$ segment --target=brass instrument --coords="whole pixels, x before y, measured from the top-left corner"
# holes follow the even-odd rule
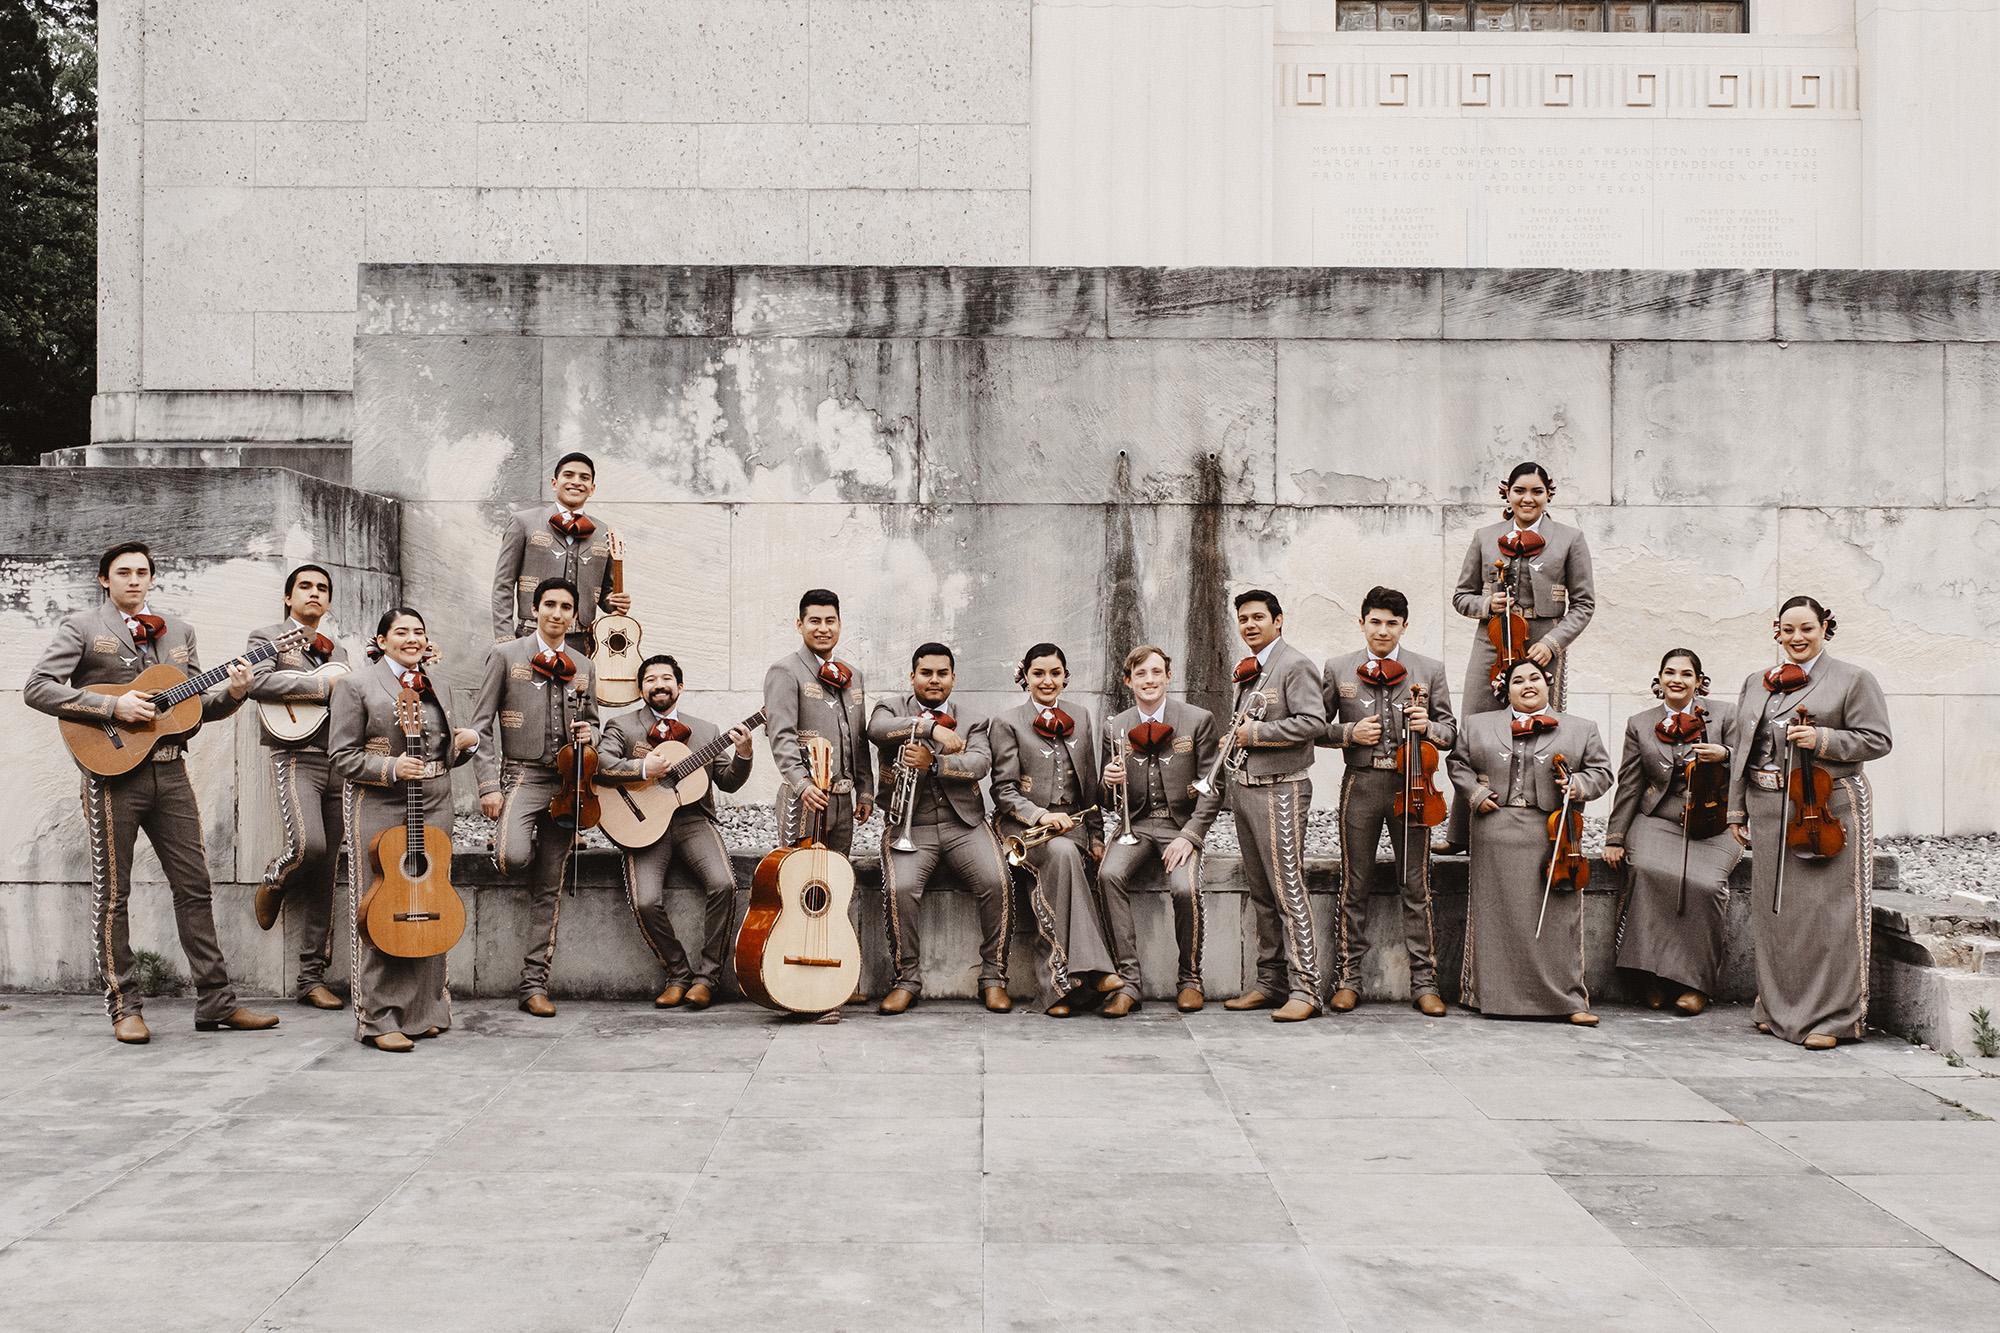
[[[917,788],[923,771],[902,761],[899,747],[895,774],[896,784],[893,790],[887,817],[889,824],[897,828],[896,835],[889,845],[892,851],[911,852],[918,850],[912,835]],[[913,740],[905,743],[922,745],[932,753],[934,764],[938,751],[930,742]]]
[[[1002,844],[1005,859],[1010,866],[1018,867],[1027,864],[1031,850],[1061,835],[1053,825],[1036,825],[1017,835],[1006,837]],[[1076,812],[1057,812],[1069,814],[1072,819],[1080,823],[1087,815],[1097,812],[1099,807],[1094,805]]]
[[[1236,732],[1245,721],[1262,721],[1267,711],[1267,703],[1264,695],[1260,692],[1253,694],[1247,704],[1233,716],[1218,746],[1216,757],[1207,773],[1192,784],[1197,795],[1206,796],[1214,792],[1225,782],[1227,777],[1239,771],[1247,760],[1247,750],[1236,742]]]
[[[1114,761],[1124,772],[1124,781],[1119,784],[1117,804],[1121,830],[1115,840],[1120,845],[1136,845],[1141,841],[1132,830],[1129,762],[1130,754],[1129,739],[1121,734],[1113,739]]]

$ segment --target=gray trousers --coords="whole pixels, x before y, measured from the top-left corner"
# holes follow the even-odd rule
[[[1230,790],[1245,878],[1257,935],[1257,988],[1270,995],[1285,994],[1317,1007],[1321,1004],[1322,976],[1304,876],[1303,849],[1306,814],[1313,789],[1309,778],[1257,786],[1234,781]]]
[[[851,850],[854,833],[855,802],[851,793],[830,794],[830,804],[820,818],[818,841],[845,855]],[[804,809],[800,788],[782,782],[775,803],[781,843],[789,846],[800,839],[811,823],[810,813]]]
[[[728,850],[714,821],[698,808],[686,808],[677,813],[664,837],[650,847],[624,852],[623,859],[628,900],[645,942],[663,968],[667,983],[685,986],[698,981],[718,989],[729,946],[736,885]],[[668,917],[668,879],[677,870],[694,883],[704,895],[704,914],[699,956],[693,966]]]
[[[918,850],[907,852],[891,851],[885,838],[882,863],[886,928],[896,987],[922,993],[921,899],[933,876],[941,869],[949,870],[975,896],[981,924],[979,989],[1006,988],[1012,900],[1011,879],[992,827],[984,822],[969,827],[955,820],[914,824],[910,834]]]
[[[270,757],[285,843],[263,873],[263,879],[276,887],[300,922],[301,943],[295,982],[296,996],[324,983],[331,956],[333,886],[342,836],[342,783],[332,774],[327,753],[318,749],[271,750]]]
[[[1148,868],[1159,865],[1165,849],[1179,834],[1179,826],[1167,819],[1147,818],[1134,822],[1133,833],[1141,840],[1135,845],[1120,845],[1112,828],[1107,828],[1107,843],[1097,879],[1118,972],[1127,983],[1122,992],[1137,1002],[1141,997],[1137,932],[1131,904],[1131,891],[1147,877]],[[1166,879],[1171,895],[1178,954],[1176,989],[1200,989],[1203,924],[1200,890],[1201,853],[1199,848],[1191,859]]]
[[[501,776],[503,807],[495,828],[495,859],[500,874],[510,878],[529,868],[530,926],[519,986],[521,997],[546,993],[556,947],[562,891],[573,834],[548,815],[547,806],[561,784],[554,767],[504,760]]]
[[[1405,948],[1409,965],[1412,997],[1437,994],[1434,927],[1430,885],[1430,829],[1413,821],[1406,830],[1391,811],[1400,786],[1399,774],[1392,770],[1348,768],[1343,776],[1339,809],[1342,858],[1341,900],[1336,920],[1339,975],[1336,987],[1360,991],[1362,966],[1368,949],[1365,931],[1370,878],[1383,828],[1389,829],[1401,905]]]
[[[1086,827],[1080,823],[1068,834],[1056,836],[1029,851],[1024,868],[1030,917],[1036,930],[1038,1002],[1046,1008],[1084,988],[1094,978],[1117,969],[1105,936],[1100,907],[1088,875],[1089,854]],[[1024,832],[1022,825],[1003,818],[1000,829],[1009,836]]]
[[[81,794],[90,842],[92,862],[94,950],[105,988],[106,1010],[112,1021],[141,1014],[143,1007],[129,935],[132,860],[138,831],[143,828],[166,874],[173,901],[178,936],[197,992],[196,1018],[215,1019],[226,1015],[238,1005],[218,942],[212,907],[212,890],[198,804],[183,760],[143,763],[129,774],[110,779],[85,776]]]

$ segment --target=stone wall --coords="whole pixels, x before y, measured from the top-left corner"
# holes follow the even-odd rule
[[[1471,530],[1496,517],[1493,488],[1515,460],[1540,458],[1559,480],[1557,514],[1587,531],[1597,562],[1600,611],[1574,657],[1571,705],[1616,737],[1670,645],[1697,647],[1723,693],[1771,660],[1768,626],[1781,593],[1813,591],[1840,613],[1838,651],[1877,671],[1892,701],[1897,750],[1875,769],[1883,833],[1992,830],[2000,770],[1984,741],[2000,720],[2000,569],[1990,437],[2000,422],[2000,279],[1988,274],[1350,270],[921,269],[369,266],[363,270],[353,484],[403,500],[404,587],[444,637],[463,691],[490,636],[485,589],[498,526],[509,506],[542,495],[558,454],[583,447],[599,460],[601,513],[627,535],[645,646],[677,653],[702,711],[720,720],[752,711],[767,664],[791,649],[797,592],[824,583],[846,598],[849,651],[879,692],[901,683],[913,645],[937,636],[959,649],[962,692],[987,708],[1013,703],[1012,662],[1043,637],[1067,648],[1079,690],[1102,704],[1127,646],[1156,639],[1176,656],[1179,687],[1212,702],[1237,651],[1227,596],[1253,584],[1282,594],[1291,638],[1318,659],[1352,648],[1361,593],[1382,582],[1411,593],[1414,647],[1450,660],[1455,688],[1474,627],[1446,605]],[[747,795],[768,794],[772,771],[763,761]]]

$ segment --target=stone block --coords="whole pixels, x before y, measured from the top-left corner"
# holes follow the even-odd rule
[[[721,690],[729,684],[732,660],[730,586],[732,509],[728,505],[642,503],[622,501],[592,507],[625,541],[624,584],[634,601],[634,616],[643,625],[642,649],[647,655],[664,651],[676,656],[689,689]],[[750,714],[758,705],[754,702],[742,708],[732,701],[721,716],[709,718],[720,726]],[[625,495],[629,488],[610,484],[612,463],[600,451],[597,456],[608,480],[603,493]]]
[[[1612,341],[1766,341],[1773,337],[1773,273],[1737,268],[1675,271],[1615,270],[1506,269],[1456,269],[1442,274],[1442,334],[1443,338]]]
[[[1166,267],[1106,269],[1110,334],[1115,337],[1234,338],[1435,338],[1440,336],[1439,307],[1443,276],[1435,270],[1391,269]]]
[[[809,193],[811,262],[825,264],[913,264],[932,261],[955,264],[1024,264],[1030,259],[1029,198],[1027,191],[973,190],[828,190]]]
[[[1040,267],[755,267],[735,269],[733,328],[744,337],[939,338],[1086,338],[1103,336],[1104,285],[1102,271]]]
[[[811,500],[841,502],[914,500],[917,482],[918,359],[913,343],[832,340],[566,339],[549,342],[545,359],[546,463],[572,449],[588,449],[604,468],[621,472],[620,496],[645,500]]]
[[[514,0],[501,7],[478,0],[407,0],[403,3],[370,6],[366,106],[371,120],[558,121],[585,117],[587,0]]]
[[[174,306],[169,299],[148,297],[140,324],[145,388],[171,390],[248,389],[254,381],[254,314]]]
[[[361,277],[361,333],[366,334],[516,334],[546,336],[695,336],[728,334],[731,315],[732,270],[723,268],[587,265],[497,265],[397,264],[364,266]]]
[[[1271,352],[1259,343],[939,341],[923,344],[925,500],[1020,503],[1185,502],[1271,502],[1274,435]]]
[[[816,0],[813,10],[809,80],[812,117],[817,120],[864,123],[1028,123],[1030,89],[1030,6],[1027,0]]]
[[[462,187],[423,187],[419,188],[369,188],[365,195],[366,223],[360,259],[369,263],[436,264],[474,260],[480,213],[478,190]]]
[[[145,117],[150,121],[203,119],[247,121],[360,119],[364,106],[363,56],[369,48],[366,0],[155,0],[145,6],[144,81]]]
[[[1616,503],[1842,505],[1861,495],[1880,505],[1940,504],[1944,494],[1943,355],[1938,346],[1843,343],[1764,344],[1740,346],[1682,343],[1629,343],[1614,348],[1612,421]],[[1829,459],[1842,459],[1840,467],[1812,466]]]
[[[586,259],[586,194],[580,189],[480,189],[478,192],[472,257],[483,262],[510,264],[578,263]]]
[[[97,388],[104,392],[137,390],[141,385],[142,309],[145,280],[143,229],[145,171],[144,94],[145,6],[143,0],[102,0],[97,7],[96,45],[98,142],[96,148]]]
[[[327,187],[331,186],[408,187],[472,186],[478,183],[478,126],[470,120],[376,120],[364,122],[338,121],[267,122],[255,126],[255,167],[258,186]]]
[[[798,121],[807,120],[809,3],[805,0],[597,0],[591,5],[588,56],[589,119],[676,123]],[[828,120],[882,121],[888,118],[836,116],[821,108],[817,118]]]
[[[2000,274],[1990,271],[1870,269],[1787,270],[1776,273],[1776,339],[1791,342],[2000,342]]]
[[[259,127],[241,121],[171,121],[153,121],[144,128],[144,160],[146,185],[151,188],[250,186],[254,180],[253,138]]]
[[[983,189],[1028,190],[1030,182],[1030,128],[1026,125],[969,125],[931,124],[920,127],[918,177],[916,184],[928,189]]]
[[[404,506],[402,543],[406,561],[401,590],[404,601],[423,614],[429,634],[444,655],[441,669],[433,672],[467,695],[453,694],[454,723],[471,726],[470,695],[480,684],[487,649],[494,643],[490,588],[501,533],[511,505],[504,499],[476,501],[422,501]],[[532,486],[518,497],[524,503],[538,492]]]
[[[1437,658],[1443,649],[1444,620],[1458,619],[1440,611],[1440,591],[1457,567],[1447,558],[1456,547],[1443,533],[1437,510],[1426,507],[1323,507],[1232,508],[1227,515],[1223,544],[1228,564],[1220,586],[1199,586],[1189,594],[1221,603],[1225,638],[1211,650],[1215,671],[1226,672],[1242,652],[1228,598],[1249,587],[1264,587],[1276,593],[1284,605],[1286,637],[1317,663],[1359,647],[1360,602],[1368,589],[1378,584],[1402,589],[1411,601],[1413,623],[1406,640],[1412,649]],[[1171,563],[1170,545],[1159,552],[1162,563]]]
[[[488,123],[478,128],[478,167],[476,184],[487,187],[642,187],[661,188],[697,185],[696,162],[696,129],[681,125],[561,122],[553,123]]]
[[[92,401],[91,438],[93,442],[143,441],[204,443],[218,440],[287,442],[294,441],[347,441],[352,437],[352,402],[348,394],[244,390],[219,392],[154,392],[99,393]]]
[[[629,995],[658,987],[660,967],[640,936],[623,893],[595,890],[566,895],[561,905],[563,920],[551,980],[551,993],[559,999]],[[516,992],[522,962],[529,946],[530,898],[526,888],[490,885],[477,889],[479,905],[471,971],[471,988],[475,994],[505,995]],[[561,947],[566,934],[570,947]]]
[[[24,883],[0,883],[0,987],[36,992],[85,993],[95,990],[98,973],[92,928],[92,889],[90,883]],[[79,813],[74,837],[81,837],[81,817]]]
[[[700,180],[690,179],[658,182],[602,182],[606,184],[697,184],[705,188],[732,189],[907,189],[919,185],[919,128],[907,125],[850,125],[768,123],[700,125]]]
[[[1540,460],[1554,477],[1564,504],[1602,503],[1610,498],[1613,406],[1610,349],[1601,343],[1285,342],[1277,344],[1278,496],[1280,502],[1316,504],[1483,503],[1492,498],[1513,466],[1524,459]]]
[[[1948,788],[1959,781],[1959,774],[1945,765],[1948,736],[1961,728],[1956,699],[1937,695],[1890,694],[1887,699],[1895,745],[1890,755],[1867,766],[1868,777],[1874,794],[1877,837],[1941,834],[1945,831],[1945,807]],[[1953,715],[1949,727],[1945,720],[1948,706]]]
[[[287,311],[348,311],[355,302],[354,263],[363,246],[363,197],[359,189],[318,189],[206,187],[147,189],[145,203],[148,323],[156,310]]]
[[[545,483],[541,444],[542,341],[518,337],[383,336],[360,340],[356,363],[357,409],[353,475],[357,487],[401,498],[521,503],[542,493]]]
[[[1944,800],[1944,833],[1948,836],[1991,833],[1996,825],[1995,811],[2000,809],[2000,751],[1990,743],[1990,738],[2000,734],[2000,700],[1958,697],[1946,700],[1950,717],[1943,736]]]
[[[806,193],[787,190],[599,190],[590,192],[588,202],[588,256],[592,263],[625,264],[800,263],[808,260]]]
[[[1835,613],[1839,629],[1830,650],[1874,671],[1887,693],[1991,694],[2000,691],[2000,659],[1991,649],[2000,628],[2000,559],[1994,558],[1999,535],[1990,519],[1978,510],[1854,509],[1786,509],[1779,518],[1784,595],[1809,592]]]
[[[1945,504],[1991,506],[2000,500],[2000,450],[1993,449],[1991,441],[2000,436],[2000,347],[1989,345],[1950,345],[1945,348]]]
[[[348,390],[352,385],[355,319],[351,313],[258,313],[253,316],[253,363],[255,384],[260,388],[282,390]]]

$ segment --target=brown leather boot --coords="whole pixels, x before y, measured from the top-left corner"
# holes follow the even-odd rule
[[[406,1053],[415,1050],[415,1042],[408,1036],[400,1032],[392,1032],[378,1035],[367,1039],[366,1043],[378,1050],[395,1053]]]
[[[1357,991],[1348,987],[1341,987],[1332,994],[1328,1001],[1328,1006],[1332,1011],[1344,1013],[1350,1012],[1358,1006],[1361,1000]]]
[[[1203,992],[1195,987],[1183,987],[1178,994],[1176,1002],[1177,1009],[1183,1013],[1200,1011],[1204,1007],[1205,999]]]
[[[686,1005],[691,1009],[700,1010],[707,1008],[713,1002],[713,990],[706,982],[696,981],[688,988],[685,998]]]
[[[1115,995],[1102,1006],[1101,1013],[1108,1018],[1119,1018],[1129,1015],[1137,1007],[1137,1003],[1130,994],[1121,992]]]
[[[1013,1006],[1011,999],[1004,988],[997,986],[988,986],[982,993],[982,1001],[988,1011],[998,1013],[1009,1013]]]
[[[256,891],[253,902],[256,921],[261,930],[269,931],[276,925],[282,913],[284,895],[283,890],[273,883],[267,881],[261,884]]]
[[[686,996],[687,988],[678,983],[668,983],[655,998],[654,1007],[664,1009],[679,1006]]]
[[[1101,976],[1095,984],[1095,989],[1102,994],[1110,994],[1124,989],[1126,982],[1118,973],[1110,973]]]
[[[1676,999],[1675,1007],[1690,1016],[1700,1015],[1708,1005],[1708,997],[1697,990],[1690,989]]]
[[[147,1044],[150,1040],[150,1031],[140,1014],[128,1014],[114,1021],[113,1028],[116,1041],[128,1044]]]
[[[1072,1012],[1070,1005],[1065,1001],[1059,1001],[1046,1008],[1045,1013],[1049,1016],[1055,1018],[1068,1018]]]
[[[213,1019],[196,1019],[195,1024],[196,1031],[209,1032],[221,1029],[246,1030],[266,1030],[278,1026],[280,1022],[278,1015],[262,1013],[238,1006],[219,1018]]]
[[[344,1008],[344,1000],[324,984],[312,986],[297,998],[299,1004],[321,1010],[339,1010]]]
[[[866,1004],[868,998],[864,988],[858,986],[844,1003],[848,1005]]]
[[[1272,1017],[1273,1022],[1297,1022],[1314,1017],[1318,1010],[1310,1003],[1302,999],[1293,998],[1273,1012]]]
[[[1664,990],[1657,981],[1647,987],[1645,998],[1645,1005],[1652,1010],[1660,1010],[1664,1008],[1666,1001]]]
[[[911,990],[898,986],[890,990],[878,1006],[878,1012],[887,1015],[897,1015],[906,1012],[916,1000],[916,994]]]
[[[1599,1022],[1598,1016],[1588,1012],[1577,1012],[1570,1015],[1568,1021],[1573,1025],[1584,1027],[1596,1027]]]
[[[1838,1043],[1838,1039],[1832,1034],[1820,1033],[1810,1033],[1804,1039],[1802,1044],[1805,1049],[1818,1051],[1834,1049]]]
[[[1253,989],[1223,1002],[1223,1009],[1230,1011],[1243,1011],[1277,1007],[1282,1002],[1259,989]]]
[[[1413,1003],[1418,1010],[1427,1017],[1440,1018],[1447,1016],[1447,1006],[1437,994],[1425,993],[1416,997]]]
[[[539,1018],[554,1017],[557,1011],[554,1002],[544,993],[535,993],[524,997],[519,1004],[520,1010]]]

